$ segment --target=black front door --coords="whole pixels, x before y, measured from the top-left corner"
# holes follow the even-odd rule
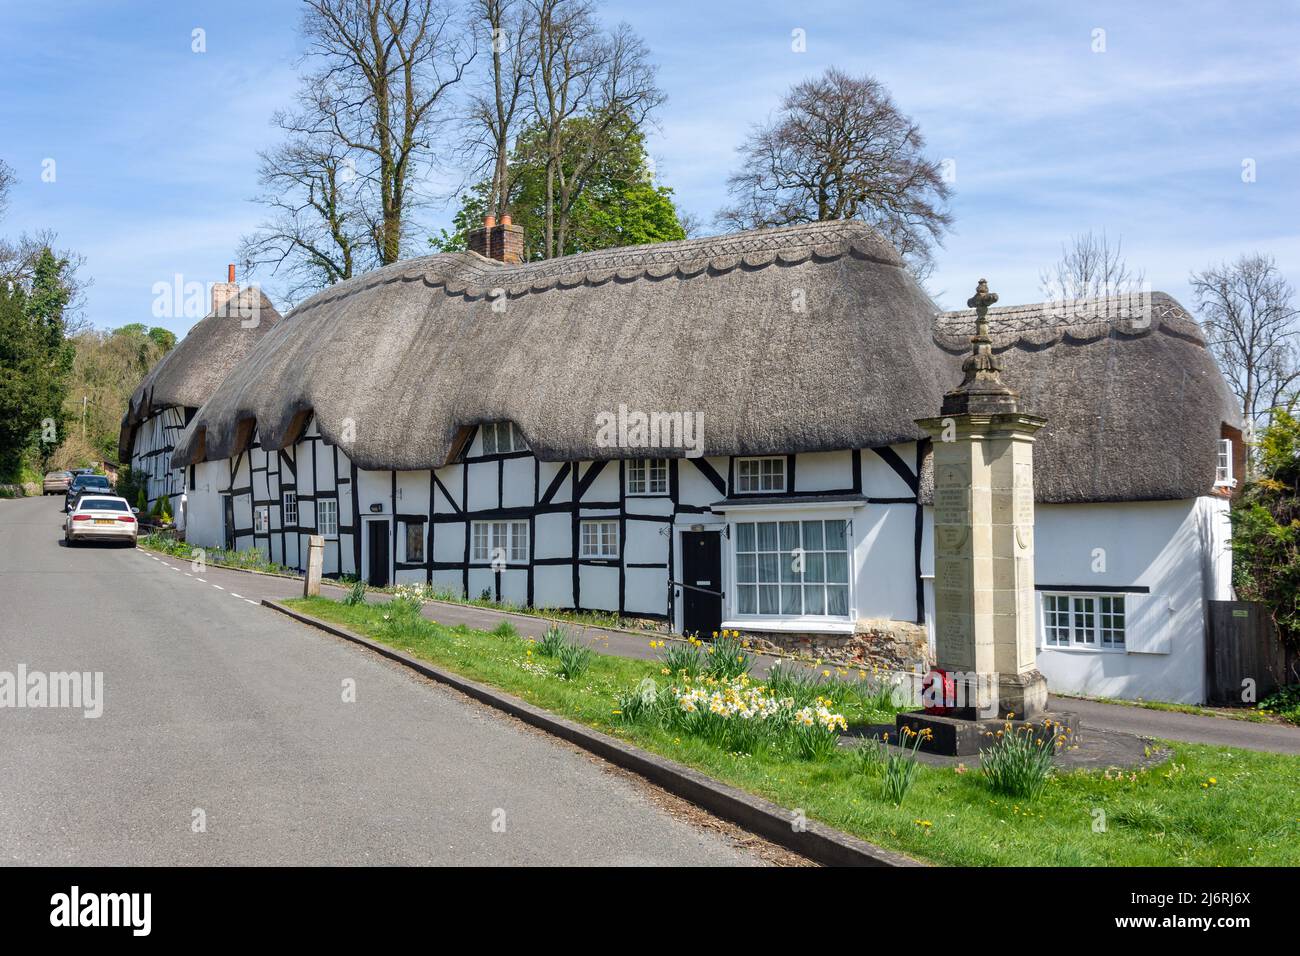
[[[223,516],[224,546],[227,551],[233,551],[235,546],[235,527],[233,497],[228,494],[222,497],[223,505]]]
[[[368,543],[369,571],[367,583],[375,587],[383,587],[389,585],[389,522],[376,520],[368,522]]]
[[[683,557],[681,578],[683,601],[683,633],[707,637],[719,629],[722,622],[721,534],[717,532],[683,532],[682,537],[682,553]]]

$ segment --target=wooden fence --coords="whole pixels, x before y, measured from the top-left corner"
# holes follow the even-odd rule
[[[1260,701],[1282,685],[1300,680],[1297,672],[1300,662],[1294,653],[1289,653],[1280,640],[1266,606],[1255,602],[1233,601],[1210,601],[1206,647],[1207,702],[1212,705],[1239,706]],[[1253,694],[1253,700],[1246,695],[1248,687]]]

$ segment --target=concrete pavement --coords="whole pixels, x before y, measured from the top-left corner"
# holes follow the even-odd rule
[[[262,597],[293,594],[295,582],[216,569],[200,576],[182,562],[127,548],[63,547],[57,498],[0,502],[0,671],[100,671],[104,680],[103,716],[88,720],[80,710],[0,708],[0,864],[759,864],[759,856],[711,827],[705,830],[670,812],[641,785],[605,765],[370,655],[256,605]],[[355,702],[343,701],[348,686],[355,687]]]

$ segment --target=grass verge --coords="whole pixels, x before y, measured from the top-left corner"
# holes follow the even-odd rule
[[[193,545],[157,534],[150,533],[139,538],[138,546],[188,561],[193,560],[195,550],[202,550],[204,561],[207,565],[293,576],[298,576],[298,572],[294,569],[267,561],[258,549],[250,548],[240,551],[207,548],[198,549]]]
[[[1165,741],[1174,756],[1160,767],[1135,771],[1054,773],[1039,799],[1030,803],[994,794],[978,770],[921,765],[901,807],[883,797],[881,776],[860,771],[865,764],[844,748],[825,761],[793,760],[767,751],[747,756],[727,752],[704,741],[655,727],[618,722],[616,698],[647,677],[662,681],[661,664],[596,654],[576,681],[560,680],[555,664],[535,653],[536,644],[509,634],[450,628],[423,619],[387,620],[384,606],[346,606],[325,597],[287,601],[291,606],[605,732],[884,847],[938,863],[961,865],[1294,865],[1300,862],[1300,758]]]

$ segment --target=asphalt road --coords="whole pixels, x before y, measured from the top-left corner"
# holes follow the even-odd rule
[[[256,605],[262,590],[285,594],[284,583],[226,571],[204,576],[132,548],[62,546],[60,497],[0,502],[0,682],[4,672],[103,672],[102,716],[87,719],[81,709],[0,707],[0,864],[489,864],[755,865],[763,860],[725,835],[670,812],[640,784],[591,758],[364,652]],[[354,681],[356,702],[344,702],[344,681]]]

